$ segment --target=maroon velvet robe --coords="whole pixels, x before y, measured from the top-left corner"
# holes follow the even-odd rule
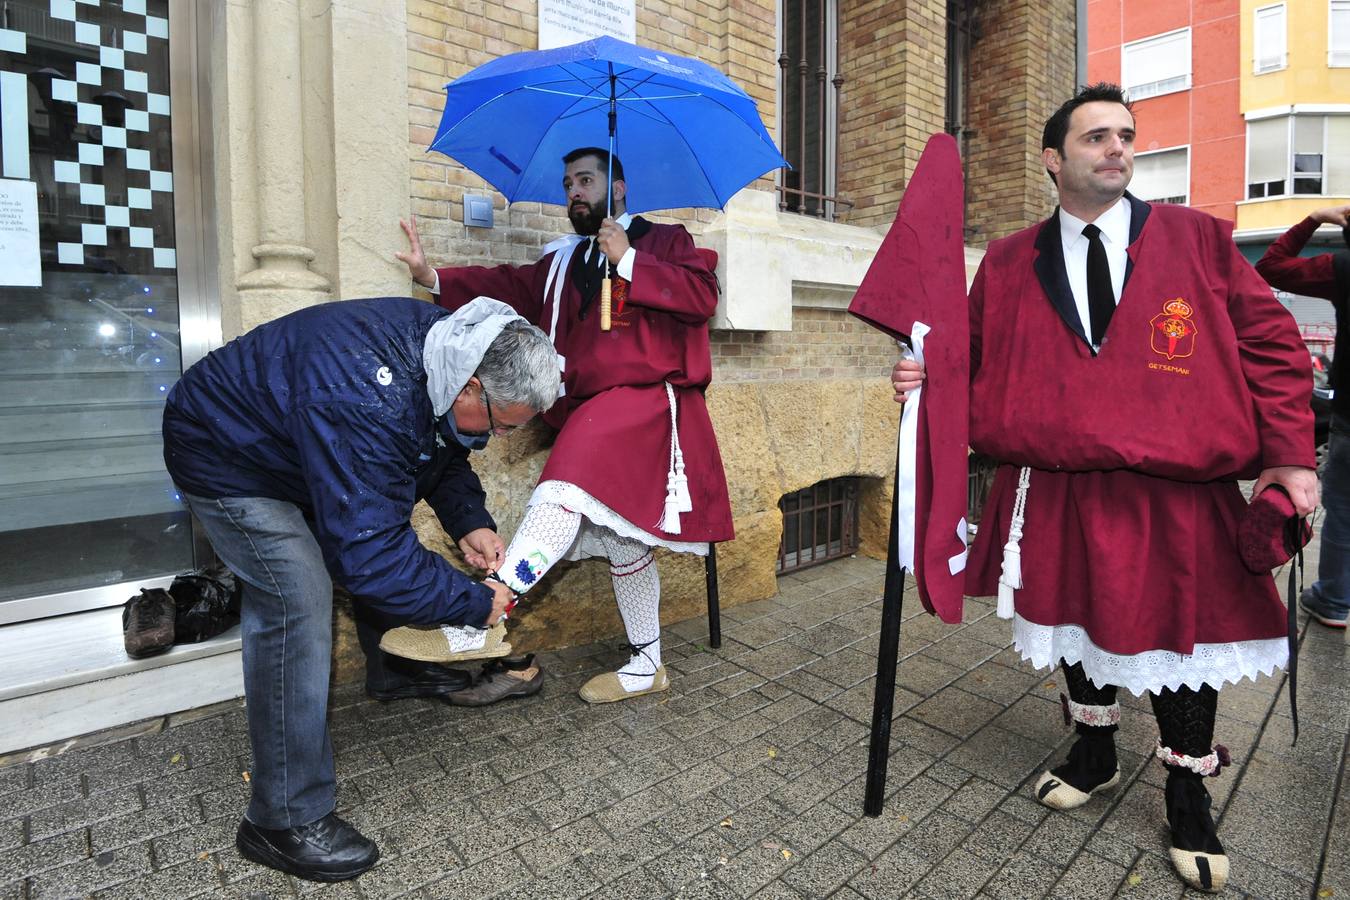
[[[554,347],[565,359],[563,378],[565,393],[542,418],[560,431],[539,480],[572,482],[636,526],[663,541],[721,542],[734,536],[725,475],[703,393],[712,376],[707,322],[717,307],[717,284],[683,226],[655,224],[632,244],[636,252],[628,298],[621,309],[614,304],[611,332],[600,332],[598,300],[592,302],[584,319],[579,318],[582,296],[568,275],[570,263],[557,274],[565,281]],[[553,316],[552,292],[545,296],[551,254],[529,266],[439,268],[441,305],[454,309],[482,294],[505,302],[547,333]],[[678,535],[661,531],[671,441],[670,410],[663,381],[675,387],[679,436],[693,510],[681,515]],[[570,252],[586,253],[586,241]]]
[[[1077,624],[1100,649],[1127,655],[1159,648],[1190,654],[1194,645],[1281,637],[1285,614],[1270,575],[1252,576],[1237,558],[1236,525],[1246,505],[1236,482],[1271,466],[1314,465],[1308,355],[1291,317],[1236,249],[1229,224],[1185,208],[1131,200],[1132,218],[1126,284],[1099,354],[1094,356],[1079,322],[1064,270],[1058,217],[990,245],[970,297],[972,352],[971,445],[1005,463],[996,479],[966,575],[968,594],[995,594],[1020,465],[1032,467],[1021,549],[1023,585],[1015,600],[1017,615],[1041,626]]]

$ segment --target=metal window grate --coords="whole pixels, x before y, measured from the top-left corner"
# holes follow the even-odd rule
[[[781,134],[784,154],[792,167],[779,174],[779,210],[838,220],[853,207],[852,202],[829,193],[837,177],[837,160],[835,112],[845,78],[838,68],[835,46],[837,0],[783,0],[781,7],[782,51],[778,59]]]
[[[809,488],[784,496],[779,503],[783,516],[783,536],[780,544],[777,571],[784,574],[855,553],[858,547],[858,509],[859,479],[854,476],[823,481]]]
[[[982,518],[985,504],[990,492],[997,467],[997,463],[990,458],[977,453],[970,456],[969,463],[968,494],[968,508],[967,521],[969,526],[978,526]]]

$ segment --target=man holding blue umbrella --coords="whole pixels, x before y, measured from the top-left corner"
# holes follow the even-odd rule
[[[563,368],[559,399],[544,420],[560,431],[524,518],[495,575],[517,594],[526,593],[558,560],[600,556],[609,559],[616,598],[630,644],[630,659],[615,672],[597,676],[581,688],[587,702],[611,702],[667,689],[669,682],[661,662],[658,577],[652,554],[654,547],[705,555],[709,542],[729,540],[733,533],[725,476],[703,393],[712,376],[707,324],[717,305],[717,283],[683,226],[657,224],[626,213],[627,182],[620,159],[599,148],[581,146],[554,163],[575,233],[548,245],[541,261],[525,266],[430,268],[413,224],[404,223],[410,252],[397,254],[417,282],[432,291],[441,305],[454,309],[481,295],[499,298],[551,335]],[[610,330],[601,330],[598,298],[605,267],[616,271]],[[474,644],[476,628],[441,628],[446,634],[445,662]],[[410,634],[406,628],[388,632],[382,646],[396,655]]]

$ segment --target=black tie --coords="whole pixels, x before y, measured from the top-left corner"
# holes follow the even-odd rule
[[[1101,230],[1093,224],[1087,224],[1082,232],[1089,240],[1087,259],[1087,276],[1088,304],[1091,323],[1091,342],[1094,347],[1100,347],[1116,304],[1106,252],[1101,239]]]

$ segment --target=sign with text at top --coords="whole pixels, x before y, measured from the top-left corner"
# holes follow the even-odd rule
[[[0,286],[21,287],[40,287],[42,283],[36,183],[30,181],[0,179]]]
[[[542,50],[565,46],[601,36],[609,36],[631,43],[636,43],[636,15],[635,0],[538,0],[538,49]]]

